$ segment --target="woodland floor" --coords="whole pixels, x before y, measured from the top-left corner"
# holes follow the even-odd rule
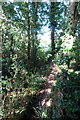
[[[43,83],[40,91],[38,91],[36,95],[32,95],[34,96],[30,99],[28,106],[25,108],[27,108],[25,112],[22,112],[21,116],[22,116],[21,120],[43,120],[40,118],[39,111],[40,113],[40,108],[43,108],[43,110],[46,109],[50,112],[48,113],[51,113],[51,109],[52,99],[53,96],[54,104],[57,104],[55,105],[59,106],[59,101],[60,100],[56,101],[56,97],[59,97],[60,93],[61,94],[59,90],[57,93],[55,91],[51,92],[53,85],[55,81],[54,79],[56,74],[58,73],[58,70],[56,65],[51,63],[50,65],[51,69],[51,71],[47,77],[45,77],[46,81]],[[61,113],[62,113],[61,109],[55,112],[55,113],[58,117],[60,112]]]

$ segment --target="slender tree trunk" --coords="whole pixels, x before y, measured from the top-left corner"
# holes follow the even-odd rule
[[[28,21],[27,22],[28,23],[28,31],[27,32],[28,32],[28,60],[30,60],[30,56],[31,56],[31,38],[30,38],[30,16],[29,16],[29,11],[28,11]],[[29,10],[29,6],[28,6],[28,10]],[[29,5],[29,4],[28,4]]]
[[[32,28],[33,26],[32,30],[33,28],[32,33],[33,38],[32,43],[32,61],[34,67],[36,60],[36,54],[37,50],[36,46],[37,34],[37,24],[36,24],[38,20],[37,15],[37,3],[33,2],[32,5],[33,14],[32,17],[33,24]]]
[[[14,40],[13,39],[13,35],[11,33],[10,38],[11,41],[10,46],[10,54],[13,59],[13,51],[14,53],[13,48]]]
[[[55,16],[55,12],[54,14],[55,10],[55,3],[53,2],[51,2],[50,11],[50,18],[51,30],[51,53],[53,57],[55,53],[55,42],[54,33],[56,25]]]
[[[54,31],[55,30],[51,31],[51,44],[52,52],[51,50],[52,56],[54,56],[55,52],[55,41],[54,43],[55,39],[54,36]]]

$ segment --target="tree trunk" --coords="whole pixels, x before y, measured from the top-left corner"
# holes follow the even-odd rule
[[[55,53],[55,42],[54,33],[56,25],[55,14],[55,9],[56,11],[55,7],[55,3],[53,2],[51,2],[50,11],[50,21],[51,33],[51,53],[53,57]]]
[[[63,40],[63,44],[61,45],[65,48],[63,49],[68,49],[68,50],[72,49],[73,44],[75,40],[75,36],[76,28],[79,16],[78,18],[78,11],[77,7],[78,3],[74,2],[70,2],[69,13],[69,18],[68,29],[68,33],[65,34]]]
[[[32,3],[32,8],[33,12],[32,19],[33,23],[32,28],[32,37],[33,35],[32,42],[32,61],[33,67],[35,65],[36,59],[36,54],[37,50],[36,46],[37,36],[37,24],[36,24],[38,20],[37,13],[37,3],[33,2]]]
[[[69,23],[69,32],[73,37],[75,35],[77,22],[78,22],[78,11],[77,7],[78,3],[74,2],[70,2],[69,15],[70,22]]]
[[[54,31],[51,31],[51,45],[52,51],[51,52],[53,57],[55,53],[55,44],[54,39],[55,41],[54,35]]]
[[[28,12],[28,22],[27,20],[28,26],[28,32],[27,30],[28,34],[28,60],[30,60],[31,52],[31,45],[30,32],[30,21],[29,10]],[[28,11],[29,9],[29,3],[28,5]]]

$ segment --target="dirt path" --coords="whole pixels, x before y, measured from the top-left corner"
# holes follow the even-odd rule
[[[43,89],[41,91],[40,90],[38,94],[40,102],[39,100],[39,103],[42,105],[40,106],[50,107],[51,105],[52,99],[50,97],[52,87],[54,82],[54,78],[57,72],[57,68],[56,65],[51,65],[52,70],[51,71],[49,75],[46,79],[46,81],[42,86]]]
[[[43,108],[47,109],[51,106],[52,102],[52,98],[50,98],[51,94],[52,94],[51,91],[52,88],[55,81],[54,82],[55,74],[56,76],[58,69],[57,71],[57,66],[55,64],[51,64],[50,66],[52,70],[51,71],[48,77],[46,77],[46,81],[47,82],[43,83],[42,88],[42,90],[38,91],[38,93],[32,97],[32,98],[29,103],[27,107],[27,109],[24,116],[26,117],[25,120],[41,120],[40,117],[40,116],[37,111],[39,111],[40,106],[41,107],[45,107]],[[58,93],[59,95],[59,90]],[[26,115],[27,112],[27,117]],[[23,120],[22,118],[21,120]]]

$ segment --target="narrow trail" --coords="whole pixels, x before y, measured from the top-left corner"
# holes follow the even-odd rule
[[[54,80],[55,76],[58,72],[57,67],[55,64],[51,64],[51,66],[50,66],[52,70],[51,71],[48,77],[46,77],[46,83],[45,81],[42,85],[42,89],[41,90],[37,92],[37,94],[33,96],[29,103],[27,107],[27,109],[24,115],[22,116],[25,116],[25,120],[43,120],[39,118],[41,117],[37,114],[36,113],[37,110],[38,112],[40,107],[44,107],[45,109],[49,109],[52,103],[52,97],[51,99],[52,92],[51,92],[53,85],[55,81]],[[54,100],[55,102],[56,97]],[[58,93],[59,95],[59,90]],[[54,94],[53,96],[55,96]],[[21,120],[23,120],[22,118]]]
[[[40,99],[39,103],[40,101],[41,106],[50,107],[52,102],[52,99],[50,97],[52,87],[54,82],[54,78],[57,72],[57,68],[56,65],[51,65],[52,70],[51,71],[49,75],[46,79],[46,81],[42,86],[43,89],[40,91],[39,91],[37,95],[39,96],[39,101]]]

